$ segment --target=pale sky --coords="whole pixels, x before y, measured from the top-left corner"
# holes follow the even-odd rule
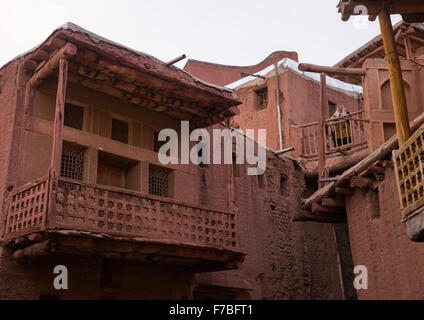
[[[380,33],[378,22],[369,23],[365,29],[359,29],[353,18],[347,22],[342,22],[336,7],[338,0],[310,0],[306,1],[272,0],[215,0],[211,1],[189,0],[122,0],[118,1],[106,0],[1,0],[0,21],[0,37],[1,41],[0,66],[22,53],[43,42],[57,27],[69,21],[104,37],[132,48],[152,55],[164,61],[168,61],[184,53],[189,58],[230,65],[251,65],[260,62],[272,52],[277,50],[298,51],[300,62],[320,64],[331,66]],[[186,59],[176,65],[183,68]],[[393,22],[399,21],[401,17],[395,16]]]

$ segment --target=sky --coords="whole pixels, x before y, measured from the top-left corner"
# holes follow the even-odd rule
[[[72,22],[99,35],[134,49],[154,56],[163,61],[168,61],[185,53],[188,58],[223,64],[244,66],[258,63],[276,50],[297,51],[301,62],[332,66],[380,33],[378,22],[368,22],[356,17],[346,22],[342,21],[336,7],[338,0],[310,0],[306,1],[276,0],[215,0],[211,1],[189,0],[113,0],[1,0],[0,23],[0,37],[2,41],[0,53],[0,66],[41,43],[58,27],[67,22]],[[400,16],[392,16],[393,23],[400,21]],[[176,64],[182,68],[186,60]]]

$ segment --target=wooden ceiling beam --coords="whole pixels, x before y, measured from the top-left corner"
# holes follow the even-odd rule
[[[68,43],[63,47],[34,74],[29,81],[30,85],[35,88],[39,86],[43,81],[45,79],[52,74],[54,70],[58,68],[60,59],[68,59],[76,54],[78,50],[76,46],[70,43]]]
[[[76,83],[80,85],[94,90],[99,91],[111,96],[147,109],[158,112],[165,113],[178,118],[182,120],[189,119],[194,116],[184,113],[177,109],[171,109],[165,106],[159,104],[151,100],[147,99],[142,99],[135,97],[128,93],[111,86],[106,85],[100,81],[95,80],[87,78],[83,76],[73,73],[69,73],[68,78],[69,81]]]
[[[209,117],[209,112],[202,108],[198,107],[192,103],[189,103],[177,98],[169,96],[162,90],[155,90],[154,88],[150,88],[134,83],[127,82],[103,73],[102,71],[92,69],[74,62],[70,62],[70,69],[71,71],[90,79],[102,82],[109,86],[113,87],[131,94],[135,102],[131,103],[139,104],[137,98],[144,99],[148,99],[153,101],[160,105],[162,105],[182,111],[197,117]]]

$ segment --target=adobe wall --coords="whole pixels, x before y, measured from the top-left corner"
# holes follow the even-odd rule
[[[12,256],[13,252],[6,248],[0,246],[0,299],[17,300],[39,300],[41,295],[52,296],[48,299],[55,297],[65,300],[74,299],[82,300],[117,299],[187,299],[191,297],[190,283],[192,278],[192,274],[180,267],[176,266],[147,265],[143,263],[113,260],[106,268],[101,258],[94,257],[63,255],[55,254],[38,258],[27,264],[17,263]],[[68,273],[68,290],[56,290],[52,284],[57,274],[52,273],[56,265],[63,265],[67,267]]]
[[[289,58],[298,62],[298,56],[297,52],[277,51],[268,56],[266,59],[256,65],[243,67],[239,66],[232,66],[210,63],[191,59],[187,61],[186,65],[184,66],[184,70],[198,78],[209,83],[221,86],[225,86],[242,78],[241,73],[253,74],[285,58]]]
[[[0,70],[0,138],[0,204],[3,204],[3,198],[8,189],[14,185],[14,175],[16,162],[10,160],[17,156],[18,148],[18,134],[21,123],[19,115],[22,113],[24,92],[23,79],[23,70],[22,65],[17,60],[7,65]],[[2,215],[3,209],[0,205],[0,230],[2,227]]]
[[[386,168],[385,179],[378,185],[378,191],[355,189],[354,194],[346,198],[346,206],[353,261],[355,266],[362,265],[366,266],[368,270],[368,290],[358,290],[358,299],[422,299],[424,295],[424,271],[422,267],[424,263],[424,248],[422,244],[411,241],[406,234],[405,227],[401,222],[401,214],[397,188],[393,168]]]
[[[301,152],[301,147],[300,132],[297,126],[313,122],[318,121],[320,106],[320,85],[318,82],[308,79],[289,71],[280,71],[279,84],[281,93],[280,98],[282,116],[283,142],[284,148],[295,147],[296,150],[291,154],[298,157]],[[277,105],[275,71],[268,74],[267,80],[259,79],[255,80],[245,86],[236,89],[242,103],[239,107],[240,114],[234,117],[232,125],[244,129],[250,129],[267,128],[267,146],[275,150],[279,150],[279,139],[278,118],[276,106]],[[360,110],[360,101],[344,93],[328,87],[327,92],[328,101],[335,104],[342,103],[352,112]],[[264,87],[268,87],[268,103],[265,109],[258,110],[256,106],[256,96],[255,91]],[[328,118],[330,118],[330,112],[327,110]]]
[[[248,293],[248,297],[255,299],[343,299],[341,287],[343,285],[346,298],[354,300],[355,296],[352,287],[352,265],[346,224],[335,226],[337,234],[336,238],[331,225],[311,222],[305,223],[292,222],[292,217],[300,210],[300,199],[306,190],[303,171],[290,160],[278,158],[268,152],[267,169],[263,178],[241,174],[235,178],[236,205],[239,210],[238,217],[241,249],[248,254],[240,270],[199,274],[195,276],[194,288],[207,285],[243,289]],[[208,203],[225,203],[226,198],[220,190],[226,190],[225,179],[225,171],[216,166],[210,166],[205,172],[208,189]],[[337,251],[340,255],[343,283],[340,280],[340,273],[337,257]],[[283,190],[280,189],[280,177],[284,177]],[[242,172],[247,169],[240,165],[238,172]]]

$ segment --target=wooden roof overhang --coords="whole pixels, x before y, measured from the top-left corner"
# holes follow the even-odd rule
[[[372,58],[380,58],[384,59],[385,55],[383,43],[381,35],[379,35],[360,48],[349,55],[333,66],[336,68],[361,68],[366,60]],[[404,41],[406,36],[410,44],[412,52],[414,53],[420,48],[424,47],[424,24],[410,24],[402,22],[398,22],[394,27],[395,38],[399,55],[400,57],[407,58],[407,54]],[[347,82],[359,85],[363,84],[360,76],[350,75],[349,76],[343,75],[338,75],[334,77],[346,82]]]
[[[347,21],[353,15],[366,14],[360,11],[358,6],[364,6],[368,9],[366,13],[370,16],[370,20],[375,20],[379,13],[383,8],[383,6],[388,6],[389,14],[401,14],[405,22],[413,23],[420,22],[424,22],[424,2],[421,0],[340,0],[338,7],[343,21]]]
[[[237,95],[233,90],[209,84],[198,79],[178,68],[167,64],[149,55],[127,48],[96,35],[73,24],[68,23],[55,31],[45,42],[29,53],[24,54],[26,70],[37,78],[34,82],[36,86],[42,82],[54,63],[49,63],[60,55],[66,57],[69,62],[69,68],[68,81],[96,90],[149,110],[156,111],[181,120],[189,120],[191,128],[206,127],[222,121],[227,117],[238,114],[238,106],[240,102]],[[66,56],[65,46],[77,48],[76,52]],[[40,77],[37,73],[44,73]]]

